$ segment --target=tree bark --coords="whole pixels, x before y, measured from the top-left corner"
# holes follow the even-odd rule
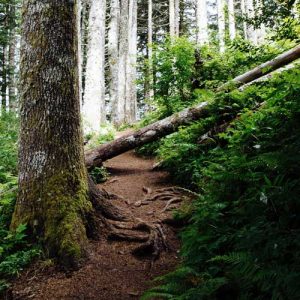
[[[207,9],[207,5],[206,0],[197,0],[196,5],[196,22],[197,26],[196,31],[196,40],[197,44],[202,45],[203,45],[208,42],[208,24]]]
[[[106,0],[92,0],[91,3],[89,17],[89,33],[86,72],[86,77],[83,110],[83,116],[85,127],[85,132],[99,132],[100,128],[100,125],[106,121],[105,100],[105,34]]]
[[[125,123],[125,116],[126,94],[126,77],[128,50],[128,33],[129,11],[129,0],[122,0],[121,3],[120,27],[119,46],[119,59],[118,57],[119,62],[118,85],[118,97],[117,112],[116,117],[117,115],[116,125],[120,125]]]
[[[253,81],[254,80],[271,72],[292,62],[299,58],[300,58],[300,44],[292,49],[285,52],[273,59],[269,61],[264,63],[257,67],[239,76],[238,76],[228,83],[225,84],[221,86],[218,90],[222,90],[228,88],[233,82],[235,86],[237,86],[242,85]]]
[[[229,25],[229,35],[231,40],[234,40],[236,36],[236,32],[235,15],[235,11],[234,0],[228,0],[228,5]]]
[[[225,14],[224,10],[225,6],[224,0],[218,0],[217,4],[218,8],[218,26],[219,44],[219,48],[221,53],[223,53],[225,50]]]
[[[180,126],[188,124],[195,120],[196,120],[207,115],[208,102],[204,102],[194,107],[189,108],[162,120],[156,122],[133,133],[134,134],[129,134],[110,143],[99,147],[93,150],[86,152],[86,166],[90,168],[102,165],[102,162],[106,160],[142,145],[156,140],[167,135],[176,131]]]
[[[119,0],[111,0],[110,17],[110,26],[108,34],[108,59],[110,74],[109,91],[111,107],[111,120],[113,124],[117,125],[118,121],[118,97],[119,75],[119,35],[120,13],[120,4]]]
[[[140,146],[157,140],[178,130],[179,126],[186,125],[208,115],[209,103],[204,102],[192,108],[188,108],[165,119],[158,121],[141,129],[109,143],[98,147],[92,150],[86,152],[85,157],[87,169],[102,166],[102,162]],[[260,81],[264,81],[269,79],[275,74],[288,69],[293,68],[293,66],[287,66],[275,72],[273,72],[284,65],[277,65],[271,74],[267,73],[261,73],[261,75],[253,78],[252,82],[246,81],[240,85],[251,84]],[[232,84],[227,85],[232,89]],[[298,59],[295,55],[293,60]],[[243,90],[243,86],[239,88]]]
[[[137,105],[137,96],[136,83],[137,75],[136,77],[137,68],[136,70],[137,60],[137,0],[129,0],[129,7],[128,38],[128,49],[126,61],[126,76],[125,111],[125,123],[130,124],[136,121]]]
[[[175,22],[176,24],[175,17],[175,0],[169,0],[169,31],[171,39],[172,39],[176,36],[176,32],[175,27],[176,27]]]
[[[25,0],[23,4],[21,67],[20,81],[22,89],[20,103],[20,115],[21,121],[19,159],[19,192],[11,226],[14,230],[21,224],[27,224],[30,237],[41,242],[50,256],[58,257],[61,263],[69,267],[76,266],[80,260],[85,254],[87,242],[87,238],[85,226],[87,214],[93,209],[87,197],[88,187],[86,170],[84,162],[83,141],[80,123],[80,111],[78,73],[77,8],[76,2],[67,0],[46,0],[42,1]]]

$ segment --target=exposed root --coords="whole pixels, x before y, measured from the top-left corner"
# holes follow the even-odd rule
[[[162,213],[168,211],[177,207],[178,206],[173,204],[178,204],[184,201],[185,200],[189,200],[193,199],[198,196],[198,194],[186,189],[180,187],[174,186],[175,187],[170,187],[157,190],[155,192],[153,195],[147,196],[141,201],[137,201],[137,202],[133,204],[137,207],[139,207],[143,205],[149,205],[151,202],[156,201],[167,201],[167,203],[163,210],[161,211]]]
[[[157,222],[153,223],[146,222],[133,216],[130,211],[122,210],[112,203],[113,197],[105,191],[99,190],[92,180],[93,179],[89,178],[89,185],[90,189],[89,192],[91,201],[95,211],[93,215],[89,217],[88,232],[93,228],[105,228],[105,231],[101,230],[109,240],[118,241],[126,241],[142,243],[132,251],[132,254],[140,258],[150,257],[154,260],[157,259],[162,251],[166,251],[168,248],[165,235],[164,234],[162,226]],[[94,236],[92,233],[90,236]]]

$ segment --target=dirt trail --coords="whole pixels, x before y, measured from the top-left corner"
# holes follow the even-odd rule
[[[141,295],[149,286],[151,279],[173,270],[178,263],[178,256],[179,242],[173,229],[166,226],[164,228],[170,250],[161,254],[160,258],[153,264],[148,260],[139,260],[133,257],[130,252],[136,244],[125,242],[109,242],[104,239],[99,241],[91,242],[90,257],[86,265],[78,271],[68,274],[59,271],[55,266],[34,265],[20,277],[13,285],[11,299],[34,299],[38,300],[49,299],[118,300],[139,299]],[[128,152],[105,163],[111,175],[110,179],[100,187],[123,198],[119,200],[114,200],[118,206],[131,209],[135,216],[150,221],[156,220],[158,212],[166,205],[158,200],[146,206],[136,207],[134,203],[144,198],[147,192],[170,186],[167,172],[153,171],[154,160],[137,157],[133,152]]]

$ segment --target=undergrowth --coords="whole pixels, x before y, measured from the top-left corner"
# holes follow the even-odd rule
[[[158,152],[165,166],[179,183],[195,187],[201,195],[193,205],[192,212],[187,216],[190,222],[181,235],[183,243],[182,254],[183,261],[176,271],[158,279],[158,286],[147,292],[141,299],[199,300],[204,299],[300,299],[300,218],[300,204],[299,200],[300,190],[300,100],[300,70],[290,70],[268,82],[249,87],[242,92],[236,91],[226,94],[216,94],[216,104],[212,109],[219,112],[212,117],[192,125],[165,139],[161,144]],[[205,134],[216,122],[220,122],[210,134]],[[225,118],[235,116],[234,122]]]
[[[17,276],[22,269],[31,262],[33,258],[38,256],[40,252],[38,249],[27,242],[25,233],[26,229],[26,225],[22,225],[17,228],[16,232],[10,232],[9,227],[15,203],[17,191],[17,147],[18,125],[18,120],[14,115],[5,114],[0,117],[0,202],[0,297],[9,285],[9,280]]]

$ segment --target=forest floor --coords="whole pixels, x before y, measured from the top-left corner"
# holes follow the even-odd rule
[[[139,260],[130,253],[138,244],[130,242],[110,242],[103,238],[98,241],[92,241],[90,245],[90,255],[86,264],[78,271],[66,273],[58,269],[58,267],[46,262],[38,262],[25,271],[14,283],[10,292],[10,299],[34,299],[38,300],[49,299],[116,300],[139,299],[145,290],[151,286],[151,280],[158,276],[173,270],[179,262],[178,253],[180,246],[176,230],[164,224],[163,230],[166,237],[169,250],[162,253],[157,261],[147,260]],[[161,211],[166,204],[161,201],[153,201],[147,206],[138,206],[136,203],[157,190],[171,186],[167,172],[153,170],[154,160],[142,158],[131,151],[107,161],[105,165],[111,175],[108,181],[99,186],[109,192],[120,196],[119,200],[114,200],[118,206],[132,211],[135,217],[151,222],[157,220]]]

